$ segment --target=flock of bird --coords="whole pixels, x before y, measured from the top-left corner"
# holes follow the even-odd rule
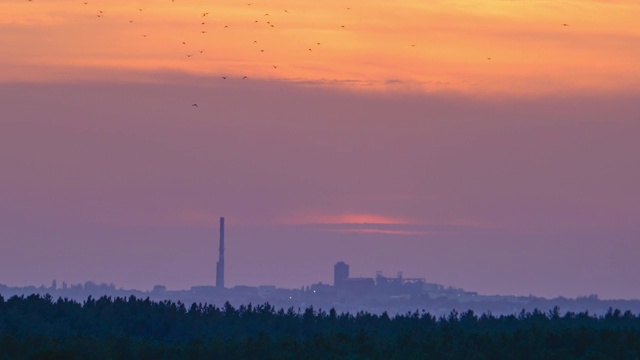
[[[207,24],[207,18],[210,14],[210,12],[201,12],[197,17],[201,29],[199,34],[207,34],[208,32],[204,26]],[[270,13],[266,12],[260,16],[263,20],[253,19],[253,23],[263,23],[269,27],[274,29],[275,25],[270,20]],[[103,18],[106,14],[104,10],[97,10],[96,14],[97,18]],[[193,51],[185,54],[188,59],[192,58],[195,54]],[[134,8],[132,12],[136,10],[139,12],[143,12],[146,8]],[[280,9],[276,11],[281,11],[288,14],[290,10],[286,9]],[[197,52],[203,55],[206,49],[198,49]],[[145,33],[140,35],[144,38],[148,38],[149,34]],[[184,46],[188,45],[186,40],[179,42]],[[320,46],[322,42],[314,41],[315,46]],[[88,1],[83,1],[83,5],[87,6],[91,3]],[[240,80],[246,80],[249,76],[243,75]],[[258,41],[253,39],[253,45],[258,45]],[[274,70],[279,68],[275,64],[271,66]],[[133,24],[134,20],[132,19],[128,19],[129,24]],[[314,49],[310,47],[306,50],[311,53]],[[221,80],[226,80],[228,76],[221,76]],[[266,49],[260,48],[259,52],[264,53]],[[342,10],[350,11],[351,7],[347,7]],[[246,6],[252,6],[254,3],[246,3]],[[198,104],[194,103],[193,102],[192,107],[198,107]],[[345,28],[345,25],[340,25],[341,30]],[[561,25],[565,27],[570,26],[565,23]],[[411,47],[416,47],[416,44],[410,44]],[[224,25],[224,28],[229,28],[229,25]],[[34,2],[34,0],[26,0],[29,2]],[[487,57],[487,60],[491,60],[491,57]],[[171,0],[172,3],[175,3],[175,0]]]
[[[209,33],[206,26],[210,12],[202,12],[197,15],[194,13],[194,19],[197,16],[201,31],[199,30],[200,35],[204,35]],[[271,20],[270,12],[265,12],[258,15],[261,20],[255,19],[251,19],[253,24],[262,23],[270,28],[274,28],[276,25]],[[187,59],[191,59],[196,55],[205,53],[206,49],[198,49],[197,52],[193,51],[185,53]],[[96,17],[101,19],[106,17],[107,13],[105,10],[97,9],[95,15]],[[132,8],[132,12],[141,12],[145,11],[145,8],[141,8]],[[289,9],[279,9],[273,11],[280,11],[289,15]],[[188,38],[178,43],[186,47]],[[137,23],[138,21],[130,18],[127,23],[132,24]],[[151,36],[147,32],[140,35],[144,38]],[[83,0],[82,4],[88,6],[91,2]],[[272,68],[275,70],[279,68],[279,65],[272,64]],[[249,79],[246,74],[239,79],[244,80]],[[315,46],[320,46],[322,42],[314,41]],[[258,40],[253,40],[253,45],[255,46],[259,44]],[[221,76],[221,80],[227,80],[229,76]],[[259,52],[264,53],[266,49],[262,48],[259,48]],[[192,107],[198,108],[198,103],[193,103]],[[314,49],[310,47],[306,50],[311,53]],[[254,3],[246,3],[246,6],[252,6]],[[345,25],[340,25],[341,30],[345,28]],[[224,25],[224,29],[229,28],[229,25]],[[348,7],[343,10],[352,10]],[[34,0],[26,0],[29,2],[34,2]],[[173,4],[176,0],[171,0]]]

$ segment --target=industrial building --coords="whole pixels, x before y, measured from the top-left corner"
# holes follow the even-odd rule
[[[349,277],[349,265],[342,261],[338,261],[334,266],[334,288],[348,293],[363,295],[373,294],[371,293],[390,295],[413,295],[422,294],[425,283],[425,278],[404,278],[401,271],[395,278],[385,277],[382,272],[378,271],[375,278],[353,277]]]

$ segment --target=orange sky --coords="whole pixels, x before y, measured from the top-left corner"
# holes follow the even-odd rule
[[[450,90],[473,93],[535,94],[561,92],[633,91],[640,88],[640,27],[636,26],[640,13],[640,4],[634,1],[497,1],[461,1],[455,0],[374,2],[370,1],[255,1],[249,6],[247,1],[153,1],[89,0],[86,6],[83,1],[49,0],[0,2],[0,82],[102,79],[141,79],[154,80],[151,74],[166,70],[220,76],[319,82],[334,86],[407,91],[433,91]]]

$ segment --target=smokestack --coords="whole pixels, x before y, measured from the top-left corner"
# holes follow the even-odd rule
[[[220,289],[224,289],[224,217],[220,217],[220,226],[219,249],[219,259],[217,263],[216,282],[216,287]]]

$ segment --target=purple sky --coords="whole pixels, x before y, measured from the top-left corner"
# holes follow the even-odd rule
[[[280,81],[248,81],[160,74],[161,84],[116,82],[29,84],[0,83],[0,282],[11,285],[95,281],[145,289],[159,283],[175,289],[214,283],[217,254],[217,217],[227,218],[227,285],[273,284],[291,288],[331,279],[335,261],[349,262],[353,276],[374,276],[376,270],[413,277],[484,293],[579,296],[597,293],[604,298],[640,298],[640,191],[640,165],[640,105],[637,94],[583,94],[518,97],[476,97],[452,94],[362,93]],[[383,224],[353,224],[347,219],[376,218]]]

